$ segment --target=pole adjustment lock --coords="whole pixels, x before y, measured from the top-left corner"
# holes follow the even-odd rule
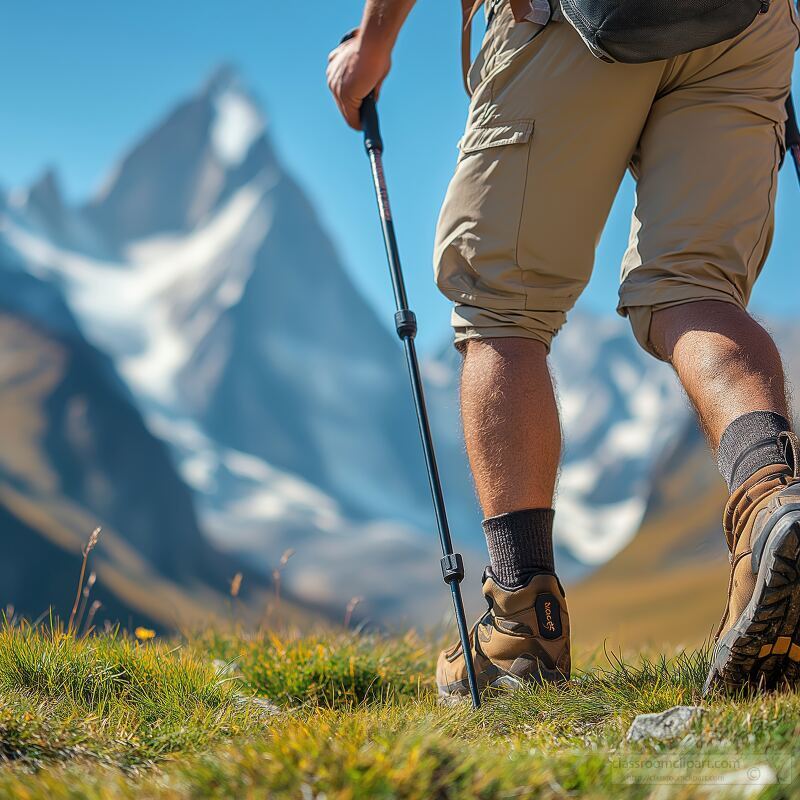
[[[417,322],[415,313],[408,309],[403,309],[395,312],[395,324],[398,335],[401,339],[410,338],[414,338],[417,332]]]
[[[459,583],[464,579],[465,573],[464,565],[462,557],[459,552],[444,556],[441,560],[441,566],[444,582],[449,584],[455,581]]]

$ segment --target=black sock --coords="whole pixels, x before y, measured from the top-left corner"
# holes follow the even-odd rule
[[[718,465],[721,473],[728,485],[729,490],[733,492],[760,469],[775,464],[787,463],[784,448],[778,438],[780,434],[791,430],[790,423],[782,416],[774,412],[766,411],[755,411],[743,415],[737,418],[727,427],[722,436],[718,453]]]
[[[500,583],[508,587],[522,586],[530,575],[537,572],[554,573],[553,538],[553,527],[554,511],[550,509],[529,509],[504,514],[484,519],[483,526],[489,551],[491,568]]]

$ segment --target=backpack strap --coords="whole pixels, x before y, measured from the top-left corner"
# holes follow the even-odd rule
[[[462,77],[466,93],[471,96],[468,80],[468,75],[472,61],[471,46],[471,31],[472,23],[477,12],[484,4],[486,0],[461,0],[462,12],[462,30],[461,49]],[[528,21],[541,25],[546,25],[551,17],[551,9],[549,0],[506,0],[510,5],[516,22]]]
[[[484,0],[461,0],[462,10],[461,62],[462,66],[462,76],[464,87],[468,95],[471,96],[471,92],[469,87],[468,76],[472,60],[471,51],[471,35],[472,23],[477,12],[484,3]]]
[[[798,178],[800,180],[800,128],[791,93],[787,100],[787,118],[785,136],[785,145],[794,162]]]
[[[787,100],[786,106],[787,112],[786,135],[786,143],[788,149],[794,146],[800,146],[800,129],[798,126],[798,120],[791,93]]]

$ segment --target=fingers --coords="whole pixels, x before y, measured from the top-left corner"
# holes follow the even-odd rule
[[[359,49],[351,39],[341,44],[330,53],[326,71],[327,83],[339,110],[348,125],[355,130],[361,130],[360,110],[364,99],[373,89],[378,94],[391,66],[390,52],[381,53],[374,50],[366,52]]]
[[[337,58],[335,50],[333,56],[329,63],[326,73],[328,86],[339,110],[348,125],[355,130],[361,130],[360,109],[363,98],[356,95],[349,89],[347,77],[348,71],[344,58]]]
[[[355,128],[356,130],[360,129],[360,117],[359,113],[360,105],[360,101],[357,102],[351,98],[345,97],[344,83],[342,74],[342,70],[337,68],[336,64],[332,64],[327,71],[327,83],[339,111],[349,126]]]

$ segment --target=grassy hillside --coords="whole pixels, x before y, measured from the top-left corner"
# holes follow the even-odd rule
[[[765,774],[768,766],[793,785],[770,787],[771,797],[792,796],[800,787],[787,762],[798,730],[800,696],[784,694],[746,700],[711,699],[689,735],[671,744],[626,744],[624,735],[634,715],[696,701],[706,667],[706,653],[680,654],[671,659],[585,664],[565,688],[536,688],[491,698],[477,715],[467,707],[438,707],[430,677],[436,646],[410,637],[390,639],[331,632],[310,637],[208,633],[179,642],[139,641],[121,634],[74,639],[61,633],[6,626],[0,637],[0,798],[228,798],[232,797],[377,798],[649,797],[653,788],[642,781],[699,781],[702,774],[730,777],[732,770],[754,765]],[[657,797],[696,797],[697,786],[660,786]]]

